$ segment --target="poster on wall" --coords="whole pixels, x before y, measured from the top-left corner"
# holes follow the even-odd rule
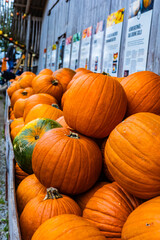
[[[64,52],[63,67],[65,68],[69,68],[70,60],[71,46],[72,40],[72,36],[71,36],[67,38],[66,39],[66,40]]]
[[[122,27],[124,15],[124,7],[116,12],[113,13],[108,16],[107,21],[105,40],[104,50],[103,63],[103,71],[110,74],[111,76],[115,76],[116,77],[118,73],[118,66],[120,47],[121,37],[122,31]]]
[[[129,17],[128,21],[127,34],[125,47],[125,51],[123,69],[123,76],[127,76],[135,72],[142,71],[146,70],[147,55],[150,31],[151,21],[152,17],[153,5],[154,0],[149,0],[151,1],[145,0],[135,0],[130,4],[129,11]]]
[[[71,60],[70,68],[73,70],[77,69],[78,67],[78,58],[79,54],[80,42],[81,38],[81,34],[80,32],[73,35],[72,45]]]
[[[89,69],[89,58],[90,52],[91,40],[92,30],[92,26],[90,27],[86,28],[88,29],[83,30],[82,37],[81,49],[80,56],[80,62],[79,66],[80,68],[84,68]]]
[[[57,67],[58,69],[63,68],[63,64],[64,52],[65,41],[65,37],[63,36],[61,36],[58,43],[58,62]]]
[[[52,48],[51,61],[51,70],[54,72],[56,69],[56,44],[53,44]]]
[[[95,72],[96,73],[100,73],[101,71],[101,67],[102,51],[103,42],[104,32],[104,21],[100,21],[99,23],[98,21],[95,32],[93,36],[92,48],[91,61],[91,71]]]
[[[47,55],[46,64],[46,68],[50,69],[51,67],[51,58],[52,50],[52,46],[49,46],[47,49]]]

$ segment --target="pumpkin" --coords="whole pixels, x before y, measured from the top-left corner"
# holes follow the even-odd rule
[[[76,72],[68,68],[61,68],[54,72],[52,76],[55,78],[53,79],[56,79],[61,83],[63,88],[63,92],[65,92],[67,88],[68,83],[72,80],[73,76],[77,73]]]
[[[64,195],[59,194],[58,190],[54,188],[48,188],[47,190],[47,194],[40,194],[36,197],[29,201],[25,207],[20,217],[20,224],[22,236],[23,240],[27,240],[31,239],[34,233],[42,223],[51,218],[58,215],[65,214],[70,214],[81,215],[81,211],[77,203],[69,197]]]
[[[21,88],[18,82],[14,82],[8,87],[7,92],[9,97],[11,97],[13,93],[17,90]]]
[[[82,211],[84,210],[87,204],[90,199],[94,194],[97,190],[106,184],[108,183],[105,182],[97,182],[96,185],[94,185],[91,189],[84,193],[78,195],[74,198],[76,202],[77,202],[80,207]]]
[[[17,126],[25,123],[24,122],[24,121],[22,117],[21,118],[17,118],[12,121],[10,125],[11,130],[12,129]]]
[[[33,198],[37,196],[37,194],[44,193],[46,193],[46,189],[38,180],[35,176],[35,174],[31,174],[33,175],[30,175],[24,179],[22,180],[17,189],[16,194],[17,202],[17,206],[19,214],[21,214],[26,204]]]
[[[70,132],[68,129],[62,128],[53,129],[46,133],[44,135],[38,142],[33,152],[32,158],[33,170],[36,176],[43,185],[47,187],[55,187],[59,189],[59,191],[65,194],[70,194],[75,195],[86,191],[94,185],[98,178],[100,174],[102,165],[102,158],[100,150],[96,143],[92,140],[79,134]]]
[[[23,117],[23,116],[25,105],[27,98],[23,99],[24,98],[21,98],[17,100],[14,105],[13,110],[15,117],[18,118]]]
[[[23,123],[21,124],[20,124],[15,127],[11,130],[11,139],[14,140],[14,139],[24,126],[24,123]]]
[[[127,105],[127,99],[124,91],[120,83],[116,80],[106,75],[93,73],[89,73],[84,75],[74,83],[72,85],[68,90],[65,97],[63,111],[65,120],[68,125],[72,128],[84,135],[96,138],[103,138],[109,135],[109,134],[115,127],[119,122],[121,122],[125,114]]]
[[[20,77],[18,81],[21,88],[33,87],[32,86],[32,80],[33,80],[35,76],[33,75],[24,75]]]
[[[129,216],[123,227],[122,232],[122,240],[133,240],[131,239],[138,240],[142,239],[144,240],[148,240],[153,239],[151,240],[156,240],[160,239],[160,223],[159,219],[160,215],[160,198],[159,196],[157,197],[145,202],[135,209]]]
[[[148,8],[152,1],[153,0],[143,0],[143,4],[145,8]]]
[[[71,130],[71,129],[67,124],[65,121],[64,116],[59,117],[57,120],[56,118],[56,122],[58,122],[62,127],[67,128]]]
[[[81,240],[86,240],[84,239],[91,240],[105,240],[105,238],[97,228],[92,225],[94,224],[92,224],[81,217],[73,214],[63,214],[49,219],[42,224],[33,235],[32,240],[45,240],[43,239],[52,240],[63,239],[63,240],[67,239],[68,240],[76,240],[74,239]]]
[[[15,175],[16,185],[18,186],[22,180],[26,178],[28,175],[27,173],[26,173],[19,167],[17,163],[16,162],[15,169]]]
[[[44,69],[40,71],[39,76],[40,74],[43,75],[52,75],[53,73],[54,72],[50,69]]]
[[[10,120],[14,120],[15,119],[14,112],[12,110],[10,113],[10,117],[9,118]]]
[[[127,116],[140,112],[152,112],[150,113],[160,114],[160,100],[159,96],[160,86],[160,76],[152,72],[148,71],[140,71],[142,72],[137,72],[130,75],[122,80],[121,83],[126,93],[128,101],[127,113]]]
[[[138,197],[143,199],[147,199],[151,198],[160,194],[160,167],[159,163],[160,149],[160,139],[159,135],[160,129],[160,116],[151,113],[147,113],[138,113],[131,116],[126,119],[118,125],[116,127],[111,133],[106,143],[105,148],[105,161],[109,170],[111,174],[118,183],[125,189],[132,194]]]
[[[121,234],[122,228],[129,215],[135,208],[139,206],[139,201],[133,196],[128,193],[119,185],[115,182],[109,184],[107,184],[98,189],[94,194],[89,200],[83,212],[83,217],[89,221],[90,221],[95,224],[95,226],[99,228],[107,239],[121,239]]]
[[[80,79],[78,78],[85,74],[90,73],[91,73],[93,72],[84,68],[79,68],[79,71],[74,75],[72,79],[67,86],[67,89],[69,89],[73,83],[74,82],[78,79]]]
[[[21,77],[28,75],[33,76],[31,77],[35,77],[37,75],[35,74],[34,73],[29,71],[26,71],[24,72],[20,75],[18,79]]]
[[[52,104],[53,105],[43,104],[39,104],[35,106],[29,111],[29,112],[26,117],[25,122],[25,124],[37,118],[45,118],[43,117],[48,118],[54,120],[55,120],[60,117],[63,116],[63,112],[59,109],[57,109],[56,105]]]
[[[24,112],[23,116],[24,120],[31,109],[32,108],[36,105],[41,104],[48,104],[50,105],[54,103],[58,103],[56,99],[50,95],[48,94],[40,93],[38,94],[34,94],[27,99],[26,102],[24,110]]]
[[[87,73],[87,71],[91,72],[91,71],[84,68],[79,68],[75,69],[76,74],[77,73],[82,71],[86,71]]]
[[[54,77],[50,75],[39,75],[39,76],[35,78],[32,82],[32,86],[35,93],[47,93],[51,95],[57,99],[59,102],[63,93],[63,88],[61,84],[58,80],[54,79]]]
[[[23,99],[27,98],[33,94],[33,89],[29,87],[28,88],[16,90],[12,95],[11,100],[11,106],[13,107],[16,101],[21,98],[22,99],[23,97]]]
[[[15,156],[15,159],[22,170],[30,174],[33,172],[32,169],[32,156],[33,150],[37,142],[42,137],[44,133],[53,128],[57,127],[57,128],[62,126],[53,120],[45,118],[40,118],[42,119],[36,119],[25,125],[21,131],[20,131],[16,137],[13,142],[13,148]]]

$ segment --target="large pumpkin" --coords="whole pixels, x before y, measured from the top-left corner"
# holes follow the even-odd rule
[[[14,105],[13,110],[15,117],[18,118],[23,117],[24,112],[25,104],[27,100],[27,98],[23,99],[24,98],[21,98],[17,100]]]
[[[23,240],[30,240],[35,231],[37,230],[40,225],[50,218],[63,214],[70,214],[81,215],[81,210],[77,203],[69,197],[68,196],[59,194],[57,189],[53,188],[48,188],[47,190],[47,194],[40,194],[36,197],[29,201],[25,207],[20,217],[20,224],[22,236]]]
[[[32,86],[34,90],[35,93],[47,93],[51,95],[57,99],[59,102],[63,93],[63,88],[60,82],[53,77],[54,76],[48,75],[38,75],[32,82]]]
[[[61,127],[61,125],[53,120],[45,118],[40,118],[42,119],[36,119],[25,125],[21,130],[16,137],[13,142],[13,147],[16,161],[23,171],[24,171],[30,174],[32,173],[32,156],[33,150],[37,142],[42,137],[44,133],[53,128],[57,127]]]
[[[128,101],[127,112],[127,116],[140,112],[149,112],[157,114],[160,114],[160,100],[159,96],[160,88],[160,76],[152,72],[148,71],[140,71],[142,72],[137,72],[130,75],[122,80],[121,83],[126,93]]]
[[[44,186],[49,187],[55,187],[59,189],[59,191],[65,194],[78,194],[86,191],[94,185],[98,178],[100,174],[102,165],[102,158],[101,153],[99,148],[94,141],[88,138],[78,134],[70,132],[68,129],[60,128],[49,130],[41,139],[40,139],[33,152],[32,160],[33,168],[34,173]]]
[[[143,199],[147,199],[151,198],[160,194],[160,166],[159,162],[160,150],[160,116],[150,113],[138,113],[129,117],[118,125],[116,127],[111,133],[106,143],[105,150],[105,161],[111,174],[117,182],[129,192],[138,197]]]
[[[125,114],[127,105],[127,99],[124,91],[120,83],[116,80],[106,75],[93,73],[89,73],[84,75],[70,87],[66,93],[63,110],[65,119],[67,124],[72,128],[81,133],[88,136],[98,138],[103,138],[109,135],[109,134],[115,127],[119,122],[121,122]]]
[[[90,73],[91,73],[93,72],[84,68],[79,68],[79,71],[77,72],[76,73],[73,77],[72,79],[67,86],[67,89],[69,89],[73,83],[74,82],[80,77],[85,74]]]
[[[107,184],[98,189],[94,194],[89,200],[83,212],[83,217],[95,224],[95,226],[99,228],[108,240],[109,239],[121,239],[121,234],[122,228],[130,213],[138,206],[139,206],[139,201],[133,196],[128,193],[120,186],[115,182],[112,183],[108,184]]]
[[[33,77],[35,77],[37,75],[35,74],[34,73],[29,71],[26,71],[22,73],[18,79],[19,81],[19,78],[24,76],[29,75]]]
[[[65,92],[67,88],[67,86],[72,79],[73,77],[76,73],[76,72],[68,68],[61,68],[54,72],[52,76],[55,78],[53,79],[56,79],[61,83],[63,88],[63,92]]]
[[[39,104],[47,104],[52,105],[50,104],[58,103],[56,99],[50,95],[48,94],[42,93],[38,93],[40,94],[35,94],[31,96],[26,100],[26,104],[25,105],[23,117],[24,119],[24,121],[27,115],[31,109],[32,108],[36,105]]]
[[[16,101],[21,98],[24,99],[25,99],[32,95],[33,93],[33,89],[29,87],[28,88],[16,90],[12,95],[11,100],[11,106],[13,107]]]
[[[25,75],[21,76],[18,80],[20,87],[23,88],[32,87],[32,80],[33,80],[35,76],[33,75]]]
[[[157,197],[152,199],[142,204],[131,213],[128,218],[123,227],[122,232],[122,240],[133,240],[131,239],[138,240],[156,240],[160,239],[160,220],[159,222],[160,216],[160,198],[159,196]]]
[[[16,192],[17,204],[17,206],[19,214],[21,214],[26,204],[33,198],[37,196],[37,194],[44,193],[46,193],[46,189],[38,180],[35,176],[35,174],[31,174],[33,175],[30,175],[23,180],[22,181],[19,185]]]
[[[57,107],[59,106],[55,104],[51,105],[45,104],[39,104],[37,105],[32,108],[31,109],[27,115],[25,120],[25,124],[37,118],[45,118],[43,117],[48,118],[54,120],[55,120],[60,117],[63,116],[63,112],[59,109]]]
[[[32,240],[45,240],[43,239],[52,240],[62,239],[65,240],[86,240],[84,239],[91,240],[105,240],[106,238],[102,235],[100,231],[89,222],[87,221],[83,218],[82,217],[71,214],[64,214],[52,218],[43,223],[37,230],[34,235],[33,234]]]
[[[43,75],[52,75],[53,73],[54,72],[50,69],[46,69],[48,68],[41,70],[39,74],[40,76],[40,74]]]

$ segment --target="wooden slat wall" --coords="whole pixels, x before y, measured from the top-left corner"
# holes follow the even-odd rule
[[[124,22],[123,25],[121,43],[119,64],[118,75],[120,78],[122,75],[123,65],[125,46],[127,23],[128,23],[128,15],[129,3],[134,0],[70,0],[67,2],[64,0],[60,0],[57,4],[52,10],[50,16],[47,16],[49,10],[53,5],[57,1],[55,0],[52,5],[50,0],[46,4],[42,22],[42,27],[39,57],[39,64],[38,73],[43,67],[43,53],[44,49],[48,46],[52,46],[58,39],[62,34],[66,33],[66,38],[78,32],[82,32],[86,28],[92,25],[94,30],[98,21],[104,20],[106,21],[108,15],[122,8],[125,8]],[[153,71],[156,73],[160,74],[160,70],[159,66],[160,60],[160,47],[159,43],[160,35],[160,28],[157,27],[160,26],[160,5],[159,0],[154,0],[154,5],[149,44],[148,53],[147,66],[147,70]]]

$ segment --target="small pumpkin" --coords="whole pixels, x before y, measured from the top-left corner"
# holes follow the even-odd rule
[[[18,82],[14,82],[8,87],[7,92],[9,97],[11,98],[12,95],[16,90],[21,89],[21,88]]]
[[[25,123],[24,122],[24,121],[22,117],[20,118],[16,118],[11,122],[10,127],[12,129],[17,126]]]
[[[30,174],[33,172],[32,169],[32,156],[33,150],[37,142],[42,137],[44,133],[53,128],[58,127],[56,128],[61,127],[61,125],[53,120],[45,118],[40,118],[42,119],[36,119],[30,122],[24,126],[15,138],[13,142],[13,148],[15,156],[15,159],[22,170]]]
[[[15,127],[11,130],[11,138],[13,142],[14,139],[24,126],[24,123],[20,124]]]
[[[148,199],[160,195],[160,166],[159,162],[160,150],[160,139],[159,135],[160,131],[160,116],[147,112],[143,113],[137,113],[127,118],[117,126],[111,133],[106,143],[105,148],[105,161],[108,168],[115,181],[119,183],[122,187],[135,196],[144,199]]]
[[[54,120],[55,120],[60,117],[63,116],[63,112],[59,109],[57,107],[59,106],[55,104],[50,105],[46,104],[39,104],[35,106],[29,111],[29,112],[26,117],[25,122],[25,124],[28,123],[33,120],[37,118],[45,118],[43,117],[48,118]]]
[[[143,0],[143,4],[145,8],[148,8],[152,1],[153,0]]]
[[[56,99],[50,95],[48,94],[42,93],[38,93],[40,94],[34,94],[27,99],[26,102],[24,110],[24,112],[23,117],[25,121],[25,119],[27,115],[31,109],[32,108],[36,105],[41,104],[47,104],[52,105],[50,104],[56,103],[56,104],[58,103]]]
[[[71,129],[67,124],[65,121],[64,116],[62,116],[58,118],[57,117],[56,122],[58,122],[62,127],[67,128],[71,130]]]
[[[81,210],[76,202],[69,197],[65,195],[59,194],[58,190],[55,188],[48,188],[47,190],[47,194],[39,194],[34,198],[29,201],[25,207],[20,217],[20,224],[22,236],[23,240],[28,240],[32,238],[32,236],[39,226],[47,220],[58,215],[65,214],[70,214],[81,215]]]
[[[27,98],[23,99],[24,98],[21,98],[17,100],[14,105],[13,110],[15,117],[18,118],[23,117],[24,112],[25,104],[27,100]]]
[[[72,79],[73,77],[76,73],[76,72],[68,68],[62,68],[57,70],[53,73],[52,77],[53,75],[54,79],[56,79],[61,83],[63,88],[63,92],[65,92],[67,88],[67,86]]]
[[[142,239],[145,240],[150,240],[148,239],[156,240],[160,239],[160,223],[159,219],[160,213],[160,198],[159,196],[143,203],[132,212],[127,219],[127,220],[124,225],[122,231],[122,240],[133,240],[131,239],[138,240]]]
[[[52,76],[50,75],[40,75],[33,79],[32,84],[33,89],[35,93],[47,93],[51,95],[57,99],[59,102],[61,98],[63,93],[63,88],[60,82]]]
[[[52,75],[53,73],[54,72],[50,69],[46,69],[48,68],[41,70],[39,74],[40,76],[40,74],[43,75]]]
[[[83,218],[82,217],[71,214],[64,214],[52,218],[43,223],[37,230],[34,234],[32,238],[32,240],[45,240],[43,239],[52,240],[57,240],[61,235],[61,239],[73,240],[77,239],[78,240],[85,240],[83,239],[91,240],[95,239],[96,240],[105,240],[106,238],[102,235],[100,231],[89,222]]]
[[[139,206],[140,203],[138,199],[137,199],[133,196],[125,191],[122,187],[115,182],[112,183],[108,184],[107,184],[98,189],[94,194],[89,200],[83,212],[83,217],[87,220],[92,222],[103,233],[106,238],[113,239],[121,239],[121,234],[122,228],[129,215],[135,208]]]
[[[35,77],[37,75],[35,74],[34,73],[29,71],[26,71],[22,73],[18,79],[21,77],[28,75],[33,76],[31,77]]]
[[[70,194],[75,195],[86,191],[94,185],[98,178],[100,174],[102,165],[102,158],[100,150],[96,143],[92,140],[79,134],[71,132],[67,129],[63,128],[56,128],[58,129],[53,129],[44,134],[42,138],[39,140],[34,149],[32,157],[33,170],[36,176],[43,185],[47,187],[55,187],[59,189],[59,191],[65,194]]]
[[[28,88],[16,90],[12,95],[11,100],[11,106],[13,107],[16,101],[21,98],[21,99],[25,99],[32,95],[33,93],[33,89],[29,87]]]
[[[46,189],[38,180],[35,175],[36,174],[31,174],[33,175],[30,175],[24,179],[22,180],[17,189],[16,194],[17,202],[17,206],[19,214],[21,214],[26,204],[32,199],[38,195],[36,194],[45,193],[46,193]]]
[[[66,93],[64,100],[64,104],[63,111],[65,120],[68,125],[72,128],[84,135],[91,137],[98,138],[102,138],[107,137],[119,122],[121,122],[126,112],[127,102],[126,95],[120,83],[116,80],[106,75],[93,73],[89,73],[82,76],[73,83]]]
[[[16,185],[18,186],[22,180],[26,178],[28,176],[30,176],[22,170],[18,165],[16,162],[15,169],[15,175]]]
[[[32,80],[33,80],[35,76],[33,75],[31,75],[27,74],[29,75],[24,75],[20,77],[18,81],[21,88],[33,87],[32,86]]]

